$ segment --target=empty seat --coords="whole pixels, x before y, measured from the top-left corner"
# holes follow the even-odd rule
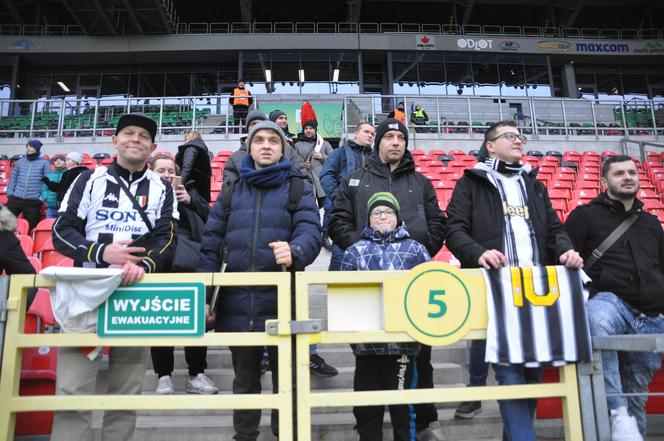
[[[33,241],[32,237],[25,235],[17,235],[21,247],[26,256],[32,256],[33,254]]]
[[[55,221],[55,218],[46,218],[39,222],[32,232],[33,237],[34,241],[34,250],[40,250],[47,241],[51,240],[52,230],[53,225]]]
[[[28,222],[26,219],[22,218],[18,218],[15,233],[19,235],[29,235],[30,231],[30,227]]]

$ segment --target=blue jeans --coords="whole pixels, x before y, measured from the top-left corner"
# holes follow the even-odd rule
[[[533,419],[535,412],[537,401],[536,399],[517,399],[513,400],[499,400],[500,411],[504,426],[503,433],[503,441],[536,441],[533,425]],[[496,378],[500,385],[512,385],[540,383],[542,375],[542,368],[526,368],[522,364],[508,365],[493,364],[493,366]]]
[[[643,334],[664,333],[664,319],[658,316],[650,317],[635,311],[628,306],[616,295],[610,292],[599,292],[586,303],[591,335],[598,336],[629,334]],[[644,393],[648,391],[648,387],[653,376],[661,366],[662,353],[602,351],[602,359],[606,394],[637,393]],[[609,410],[623,406],[627,407],[630,414],[636,418],[641,433],[645,438],[646,430],[646,421],[645,408],[646,396],[608,396],[607,401]]]
[[[343,259],[344,252],[341,248],[334,244],[333,243],[330,262],[328,271],[340,271],[341,267],[341,263]]]
[[[324,210],[323,218],[322,223],[322,231],[324,234],[328,233],[328,227],[331,213],[333,204],[332,203],[327,197],[323,197],[323,205],[322,207]]]
[[[489,364],[485,362],[486,340],[472,340],[470,345],[469,354],[469,386],[485,386],[488,373]]]
[[[57,217],[58,212],[59,208],[52,208],[48,207],[46,211],[46,218],[53,218]]]

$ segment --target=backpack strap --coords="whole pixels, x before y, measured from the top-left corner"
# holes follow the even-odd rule
[[[292,217],[292,215],[297,209],[298,204],[303,194],[304,190],[304,179],[300,177],[293,177],[290,182],[288,204],[287,208]]]
[[[224,213],[224,216],[228,216],[230,212],[231,207],[232,197],[236,180],[232,180],[234,181],[230,181],[222,186],[221,195],[221,201]]]

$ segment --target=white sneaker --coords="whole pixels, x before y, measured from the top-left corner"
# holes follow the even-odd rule
[[[435,421],[430,423],[428,427],[424,429],[417,434],[417,441],[445,441],[446,439],[442,432],[442,430],[439,421]]]
[[[640,433],[638,427],[635,417],[629,415],[625,406],[618,407],[620,408],[610,410],[611,430],[611,441],[643,441],[643,438]]]
[[[212,380],[202,372],[193,377],[188,375],[185,384],[185,389],[187,393],[196,394],[215,394],[219,391],[213,380]]]
[[[156,394],[174,394],[175,391],[171,376],[167,375],[159,378],[158,383],[156,390]]]

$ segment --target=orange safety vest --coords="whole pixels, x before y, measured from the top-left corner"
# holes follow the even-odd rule
[[[249,91],[245,89],[235,88],[233,91],[233,95],[234,97],[233,102],[233,106],[237,106],[239,105],[248,107],[250,105],[249,100],[247,97],[251,94],[250,93]]]
[[[397,108],[395,108],[394,111],[394,119],[396,119],[401,122],[406,126],[407,126],[406,114],[402,111]]]

